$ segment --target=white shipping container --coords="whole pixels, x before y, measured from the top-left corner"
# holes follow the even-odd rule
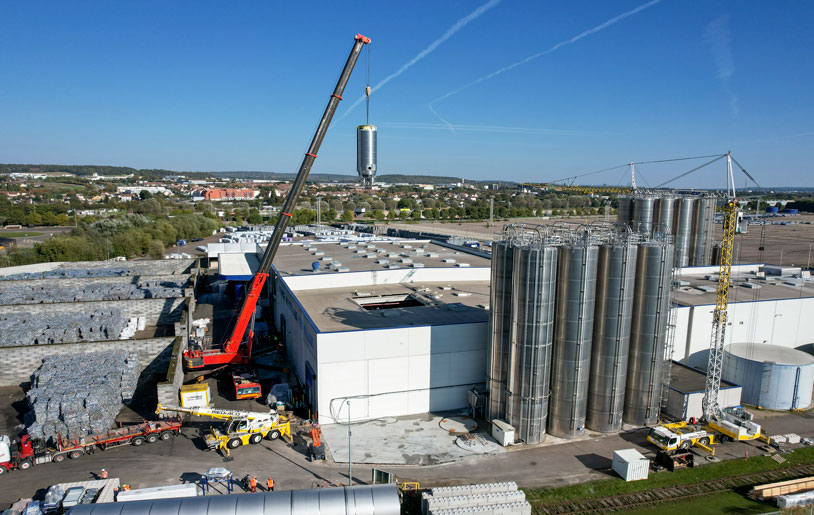
[[[117,496],[116,501],[121,502],[144,500],[164,499],[194,497],[198,495],[198,486],[194,483],[183,484],[157,487],[137,489],[133,489],[128,491],[120,491]]]
[[[635,449],[626,449],[622,450],[614,451],[612,465],[612,469],[626,481],[631,481],[647,479],[649,471],[650,461]]]
[[[515,428],[502,420],[494,419],[492,422],[492,436],[501,446],[506,447],[515,444]]]

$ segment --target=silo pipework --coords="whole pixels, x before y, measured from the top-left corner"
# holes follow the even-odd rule
[[[689,258],[691,238],[693,225],[694,198],[685,196],[676,200],[674,228],[675,260],[675,266],[680,268],[689,266]]]
[[[488,420],[501,419],[506,416],[506,382],[508,374],[508,367],[509,349],[511,344],[512,312],[513,273],[515,248],[506,242],[495,242],[492,248],[491,265],[490,322],[490,348],[488,354],[487,384],[489,395]]]
[[[557,248],[549,246],[524,246],[515,248],[514,255],[513,327],[508,370],[506,404],[506,419],[516,430],[517,438],[528,444],[535,444],[544,441],[547,421],[554,319],[554,306],[556,286]]]
[[[599,248],[597,274],[596,299],[586,420],[586,427],[599,432],[612,432],[621,430],[627,372],[637,253],[637,245],[627,242],[602,244]]]
[[[557,437],[573,438],[581,434],[585,425],[593,327],[598,245],[583,243],[559,246],[556,305],[555,332],[552,362],[551,395],[549,401],[549,416],[548,425],[549,433]]]
[[[377,169],[377,126],[373,125],[359,125],[357,128],[357,172],[365,186],[372,186],[374,181]]]
[[[671,277],[673,262],[673,244],[665,241],[648,241],[639,245],[637,259],[626,390],[625,395],[623,419],[625,423],[642,426],[655,424],[659,417],[666,336],[669,313],[669,304]]]

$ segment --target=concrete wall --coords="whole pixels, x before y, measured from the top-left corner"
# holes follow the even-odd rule
[[[331,423],[348,420],[346,398],[351,400],[351,420],[357,420],[449,410],[467,406],[466,391],[476,384],[482,386],[484,382],[487,345],[487,322],[479,323],[328,333],[318,334],[318,365],[317,374],[319,423]]]
[[[727,313],[726,344],[737,342],[767,343],[792,348],[798,348],[814,342],[814,298],[793,298],[789,299],[730,303]],[[697,368],[706,369],[710,342],[714,305],[697,306],[677,308],[677,321],[673,354],[673,359]]]
[[[316,350],[317,330],[310,320],[305,315],[295,296],[288,290],[283,283],[274,276],[267,283],[274,282],[273,289],[275,293],[272,300],[273,304],[273,324],[285,339],[288,356],[294,372],[301,385],[306,386],[306,363],[315,373],[317,369]],[[307,400],[314,404],[316,399],[316,385],[310,391],[306,391]]]
[[[41,364],[43,358],[47,356],[77,354],[94,352],[102,350],[123,350],[131,352],[137,352],[139,356],[139,364],[142,371],[147,369],[148,373],[162,374],[169,364],[174,337],[157,338],[134,340],[119,340],[115,341],[41,345],[33,346],[0,348],[0,385],[5,386],[17,385],[29,381],[31,375]]]
[[[150,299],[111,301],[64,303],[54,304],[41,304],[0,306],[0,314],[15,313],[23,313],[35,316],[39,313],[62,313],[66,315],[81,312],[88,312],[99,309],[108,309],[113,308],[120,309],[129,317],[145,317],[148,326],[171,325],[181,318],[186,298],[175,298],[173,299]]]
[[[180,318],[175,324],[175,339],[168,356],[165,380],[157,385],[157,400],[163,405],[177,405],[180,401],[179,393],[184,381],[183,354],[187,347],[191,330],[192,314],[196,308],[195,297],[185,299],[184,309]]]

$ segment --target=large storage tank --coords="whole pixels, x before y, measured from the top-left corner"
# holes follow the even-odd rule
[[[559,247],[556,305],[556,316],[548,427],[551,434],[559,437],[570,438],[578,436],[584,428],[585,424],[593,326],[598,246],[588,244],[570,244]]]
[[[506,387],[509,351],[511,343],[513,274],[515,248],[505,242],[497,242],[492,245],[491,268],[490,325],[490,351],[487,355],[488,364],[487,369],[488,373],[487,384],[489,395],[488,415],[490,419],[505,417]]]
[[[556,281],[557,249],[549,246],[537,247],[519,247],[514,250],[513,329],[507,381],[506,419],[516,430],[517,438],[531,445],[544,441],[548,411]]]
[[[623,224],[633,225],[633,217],[634,209],[633,198],[630,196],[618,196],[617,221],[618,223]]]
[[[669,315],[669,298],[673,258],[673,244],[659,241],[649,241],[641,244],[638,249],[635,286],[627,378],[623,419],[625,423],[642,426],[656,424],[659,416],[667,323]]]
[[[373,125],[361,125],[357,127],[357,171],[364,185],[372,186],[376,174],[377,166],[377,127]]]
[[[680,268],[689,266],[689,255],[692,230],[693,212],[695,199],[691,197],[682,197],[676,200],[674,210],[674,220],[673,229],[675,249],[675,266]]]
[[[586,427],[603,433],[621,430],[627,372],[637,252],[636,244],[618,243],[600,245],[598,257],[596,299],[586,420]]]
[[[689,266],[710,266],[712,263],[712,249],[714,242],[713,224],[716,201],[715,197],[700,197],[694,202],[692,229],[689,254],[690,252]]]
[[[742,386],[741,401],[746,404],[774,410],[788,410],[808,408],[811,404],[814,385],[814,356],[795,349],[760,343],[734,343],[727,346],[724,351],[722,376],[724,380]]]
[[[653,229],[653,224],[655,209],[656,198],[648,195],[649,196],[638,196],[634,198],[634,213],[633,211],[634,222],[633,226],[638,231],[644,233],[650,233]]]
[[[674,210],[677,198],[670,196],[664,196],[656,200],[655,207],[655,213],[653,219],[653,231],[656,232],[666,234],[674,234]]]

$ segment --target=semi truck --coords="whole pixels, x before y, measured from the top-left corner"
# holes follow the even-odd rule
[[[86,454],[90,454],[96,451],[124,445],[138,446],[172,438],[180,432],[182,421],[176,417],[159,421],[149,421],[134,425],[127,425],[99,434],[93,434],[72,438],[57,436],[52,445],[33,439],[28,435],[24,435],[18,440],[12,440],[8,435],[0,435],[0,475],[12,470],[25,470],[33,466],[51,462],[60,463],[68,458],[77,459]]]

